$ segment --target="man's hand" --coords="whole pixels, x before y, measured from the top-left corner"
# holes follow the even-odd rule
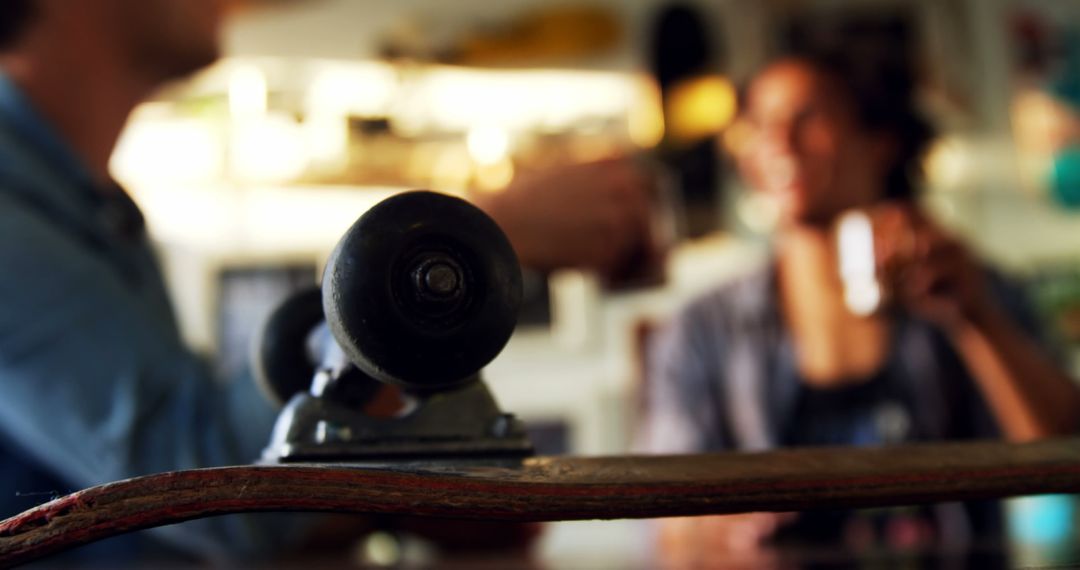
[[[653,254],[650,230],[650,196],[652,181],[645,170],[630,160],[615,159],[569,166],[522,177],[501,193],[476,197],[476,204],[493,218],[508,236],[523,265],[541,271],[572,267],[596,270],[607,277],[620,270],[627,260],[648,248],[647,256]]]

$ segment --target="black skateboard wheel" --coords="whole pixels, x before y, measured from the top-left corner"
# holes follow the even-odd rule
[[[330,330],[349,358],[365,373],[381,381],[416,390],[436,390],[465,384],[503,349],[514,328],[522,293],[521,270],[509,241],[491,218],[464,200],[427,191],[400,194],[381,202],[359,218],[341,239],[330,258],[323,277],[323,307]]]
[[[281,303],[265,320],[254,337],[252,365],[255,378],[262,389],[273,401],[283,405],[297,393],[310,389],[316,366],[309,353],[307,339],[313,329],[323,321],[322,290],[317,287],[310,287],[294,294]]]

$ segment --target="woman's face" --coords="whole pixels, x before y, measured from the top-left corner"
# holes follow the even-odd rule
[[[742,174],[756,190],[765,193],[778,204],[783,225],[825,225],[844,210],[871,204],[883,195],[886,167],[884,137],[868,132],[859,125],[849,97],[830,78],[807,63],[796,60],[784,60],[769,66],[753,80],[749,88],[743,118],[750,128],[749,141],[737,158]]]

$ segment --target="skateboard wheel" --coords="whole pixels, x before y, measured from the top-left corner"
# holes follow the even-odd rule
[[[522,293],[521,271],[510,243],[494,221],[464,200],[431,192],[420,191],[401,194],[381,202],[359,218],[338,243],[329,260],[323,278],[323,306],[329,328],[348,357],[366,374],[387,383],[418,390],[446,388],[466,383],[503,349],[513,330]]]
[[[306,391],[310,388],[316,367],[308,351],[307,340],[313,329],[323,321],[322,292],[319,287],[311,287],[291,295],[271,313],[256,333],[253,348],[254,352],[252,360],[254,375],[259,385],[270,398],[279,404],[287,403],[296,393]]]

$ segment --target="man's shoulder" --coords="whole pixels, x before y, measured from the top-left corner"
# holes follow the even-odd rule
[[[0,122],[0,195],[14,200],[23,207],[32,207],[47,206],[49,210],[68,211],[81,205],[73,202],[80,193],[73,185],[72,179],[63,164],[52,161],[39,150]]]
[[[9,246],[28,247],[36,245],[48,245],[63,234],[62,228],[52,222],[35,207],[32,201],[26,199],[23,194],[12,189],[13,184],[9,181],[0,176],[0,235]]]
[[[45,196],[46,191],[41,188],[49,183],[49,173],[43,169],[31,157],[27,157],[24,151],[14,139],[0,127],[0,206],[0,218],[5,219],[20,218],[30,213],[33,209],[35,201]]]
[[[94,255],[87,255],[86,245],[59,221],[44,213],[17,193],[5,192],[5,181],[0,177],[0,266],[6,270],[0,273],[0,289],[12,294],[11,288],[15,288],[28,294],[41,287],[56,285],[58,281],[79,282],[85,285],[88,279],[102,273],[104,267]]]
[[[93,214],[79,198],[79,191],[65,178],[29,151],[9,132],[0,127],[0,236],[10,247],[0,249],[21,251],[25,249],[65,251],[78,248],[78,240],[75,236],[84,229],[93,225]]]

